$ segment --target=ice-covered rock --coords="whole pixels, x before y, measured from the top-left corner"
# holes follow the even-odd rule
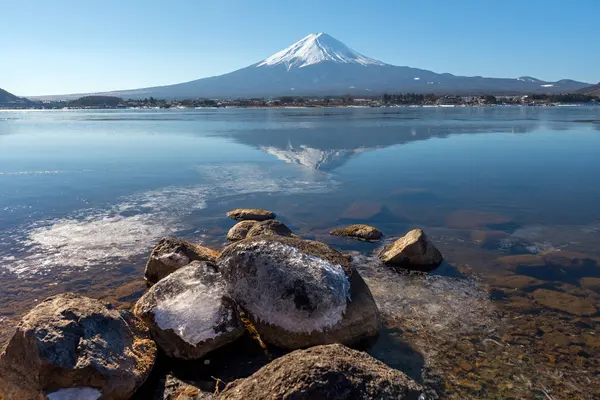
[[[0,358],[0,398],[25,400],[45,398],[40,393],[45,392],[51,400],[82,399],[129,399],[135,391],[145,380],[153,367],[156,357],[156,345],[150,338],[147,328],[129,312],[121,313],[99,301],[71,293],[66,293],[46,299],[24,316]]]
[[[380,326],[379,312],[368,288],[358,273],[350,264],[349,258],[323,243],[279,236],[260,236],[255,238],[248,238],[227,247],[219,259],[219,268],[226,282],[228,291],[232,298],[248,312],[264,340],[280,347],[292,349],[332,343],[350,344],[377,334]]]
[[[358,240],[371,241],[375,241],[380,240],[383,235],[381,231],[374,227],[368,225],[362,224],[355,224],[344,227],[331,230],[329,234],[336,236],[340,236],[358,239]]]
[[[247,235],[249,231],[258,221],[250,220],[245,220],[239,222],[230,229],[227,234],[227,239],[231,241],[238,241],[244,239]]]
[[[386,264],[411,269],[425,269],[434,268],[440,265],[443,259],[442,255],[426,235],[421,229],[413,229],[403,237],[388,245],[383,248],[379,255],[380,259]]]
[[[193,261],[208,261],[215,262],[219,254],[217,251],[179,239],[173,238],[162,238],[154,248],[151,253],[145,269],[145,278],[148,282],[155,283],[162,279],[168,275]]]
[[[227,213],[227,216],[233,219],[238,220],[249,220],[262,221],[276,218],[273,212],[261,209],[235,209]]]
[[[420,398],[423,388],[400,371],[391,368],[366,353],[350,349],[342,345],[333,344],[324,346],[318,346],[303,350],[298,350],[279,358],[265,366],[248,378],[237,380],[229,384],[220,396],[219,400],[276,399],[380,399],[399,400]]]
[[[246,237],[248,238],[265,235],[272,235],[290,237],[294,236],[290,228],[283,223],[277,220],[267,220],[254,224],[248,232]]]
[[[227,297],[223,280],[213,263],[195,261],[166,277],[153,286],[135,305],[133,312],[147,324],[154,339],[158,345],[168,356],[184,359],[197,359],[214,350],[239,338],[244,331],[237,318],[234,305]]]

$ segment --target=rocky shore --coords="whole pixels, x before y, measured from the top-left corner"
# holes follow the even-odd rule
[[[227,214],[238,222],[227,234],[230,245],[220,252],[176,238],[163,238],[150,253],[144,276],[149,287],[131,310],[116,310],[109,304],[73,293],[65,293],[45,299],[23,317],[14,334],[0,355],[0,399],[92,400],[141,398],[166,399],[423,399],[437,398],[435,390],[415,381],[408,372],[392,368],[360,350],[384,330],[378,305],[360,272],[360,261],[321,242],[299,238],[269,210],[237,209]],[[411,270],[431,271],[442,263],[442,255],[423,231],[416,229],[382,248],[378,268],[396,274]],[[379,241],[384,234],[376,228],[365,224],[334,229],[331,234],[364,241]],[[201,365],[202,373],[178,376],[167,369],[174,363]]]

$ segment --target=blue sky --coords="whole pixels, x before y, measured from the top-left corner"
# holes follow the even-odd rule
[[[65,0],[0,0],[0,87],[18,95],[64,94],[134,88],[175,83],[226,73],[261,60],[312,32],[326,32],[363,54],[391,64],[409,66],[462,75],[513,77],[528,75],[547,80],[569,78],[595,83],[600,81],[600,32],[598,28],[600,0],[504,0],[500,1],[484,0],[355,1],[319,0],[290,1],[232,0],[207,1],[197,0],[105,0],[100,2]]]

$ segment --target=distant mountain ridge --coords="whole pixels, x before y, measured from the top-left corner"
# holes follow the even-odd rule
[[[14,102],[21,100],[19,97],[5,90],[0,88],[0,104]]]
[[[598,83],[598,84],[586,87],[583,88],[578,91],[578,93],[587,95],[592,96],[596,96],[600,97],[600,83]]]
[[[582,89],[590,84],[566,79],[555,82],[548,82],[526,76],[515,79],[507,78],[464,77],[445,73],[440,74],[426,70],[404,66],[394,66],[362,55],[326,33],[309,35],[285,49],[247,67],[222,75],[172,85],[98,93],[95,95],[107,95],[125,98],[141,98],[152,97],[164,99],[201,98],[246,98],[257,97],[349,95],[364,96],[403,92],[476,95],[480,94],[513,95],[533,93],[565,93]],[[85,94],[35,97],[50,99],[72,99]]]

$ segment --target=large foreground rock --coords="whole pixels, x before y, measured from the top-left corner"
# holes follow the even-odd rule
[[[380,240],[383,235],[381,231],[374,227],[368,225],[362,224],[357,224],[344,227],[331,230],[329,234],[336,236],[340,236],[352,238],[360,240],[369,241],[375,241]]]
[[[418,399],[423,389],[400,371],[394,370],[365,353],[353,350],[341,345],[334,344],[295,351],[273,361],[248,378],[237,380],[229,384],[219,397],[219,400],[235,400],[292,399],[301,400],[324,399],[349,400],[360,399],[387,400]]]
[[[238,321],[234,305],[226,296],[224,283],[220,274],[213,263],[195,261],[171,274],[153,286],[135,305],[133,312],[147,324],[154,339],[158,345],[168,356],[184,359],[197,359],[216,349],[237,339],[243,334],[244,329]]]
[[[247,310],[263,340],[283,348],[294,349],[332,343],[352,344],[362,339],[377,335],[380,327],[379,312],[369,289],[359,274],[351,265],[348,257],[322,243],[278,236],[262,236],[243,240],[228,247],[219,258],[219,267],[227,284],[229,293],[237,303]]]
[[[230,229],[227,234],[227,239],[231,241],[237,241],[245,239],[249,231],[254,225],[258,223],[258,221],[250,220],[247,220],[239,222]]]
[[[268,235],[289,237],[293,237],[294,235],[290,228],[283,223],[277,220],[267,220],[254,224],[248,232],[246,238],[250,238],[264,235]]]
[[[427,269],[434,268],[440,265],[443,259],[441,254],[421,229],[413,229],[403,237],[388,245],[380,252],[379,257],[385,264],[411,269]]]
[[[179,239],[171,238],[162,238],[154,248],[151,253],[145,269],[145,279],[151,283],[155,283],[180,268],[187,265],[193,261],[208,261],[215,262],[219,255],[217,251]]]
[[[43,392],[51,399],[79,398],[92,399],[128,399],[146,379],[154,364],[156,357],[156,346],[142,323],[129,313],[122,314],[99,301],[71,293],[65,293],[45,300],[25,315],[0,358],[0,398],[15,400],[44,399]]]
[[[274,213],[266,210],[260,209],[235,209],[227,213],[227,216],[233,219],[238,220],[250,220],[261,221],[273,219],[277,216]]]

